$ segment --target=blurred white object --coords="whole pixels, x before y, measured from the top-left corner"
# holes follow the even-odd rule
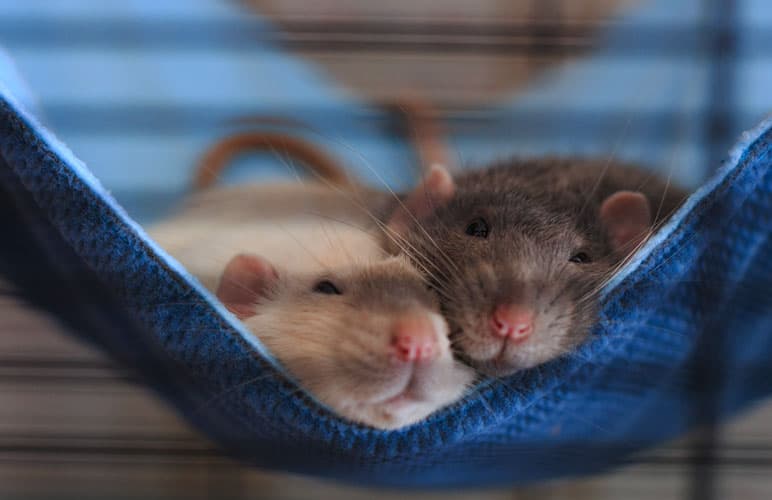
[[[547,1],[515,0],[504,2],[497,0],[481,0],[473,2],[462,0],[399,0],[384,2],[364,2],[352,0],[325,0],[313,2],[302,0],[240,0],[256,11],[277,23],[282,31],[279,37],[287,46],[322,66],[338,80],[361,95],[376,101],[388,101],[407,95],[431,100],[437,104],[478,105],[509,94],[546,68],[576,56],[587,47],[592,35],[623,7],[632,4],[633,0],[563,0]]]

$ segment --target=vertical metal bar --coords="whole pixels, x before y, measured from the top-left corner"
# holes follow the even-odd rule
[[[704,125],[702,139],[706,169],[714,169],[724,158],[731,143],[733,130],[732,103],[733,99],[737,28],[736,23],[736,8],[734,0],[703,0],[705,56],[709,67],[707,105],[704,116]],[[717,498],[718,455],[720,444],[720,431],[718,424],[722,392],[722,384],[725,368],[722,355],[726,338],[719,332],[708,331],[702,333],[703,338],[696,354],[691,386],[694,396],[692,418],[704,422],[704,426],[694,437],[690,460],[690,481],[687,493],[692,500],[711,500]]]
[[[706,148],[708,168],[715,168],[725,157],[735,138],[734,98],[737,49],[737,2],[733,0],[704,0],[707,30],[705,42],[709,59],[708,104],[705,117],[704,144]]]

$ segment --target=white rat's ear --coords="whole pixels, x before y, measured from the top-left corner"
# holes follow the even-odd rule
[[[455,182],[445,166],[435,163],[430,167],[429,171],[421,183],[418,184],[392,215],[387,228],[401,235],[415,219],[420,219],[429,215],[437,208],[447,203],[455,195]]]
[[[222,274],[216,294],[217,298],[233,313],[242,320],[255,315],[255,305],[277,281],[278,273],[270,263],[262,257],[246,254],[239,254],[230,260]]]
[[[627,191],[618,191],[605,199],[601,205],[599,217],[609,239],[610,244],[615,252],[628,252],[634,250],[648,235],[652,222],[650,205],[647,198],[641,192]]]

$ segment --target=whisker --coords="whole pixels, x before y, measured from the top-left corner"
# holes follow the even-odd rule
[[[266,373],[235,385],[225,390],[220,392],[206,401],[202,404],[195,408],[192,412],[193,415],[197,415],[216,401],[221,398],[242,388],[254,383],[273,376],[276,375],[273,373]]]

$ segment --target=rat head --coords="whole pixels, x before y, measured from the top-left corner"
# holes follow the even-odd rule
[[[382,429],[398,428],[415,422],[460,397],[474,376],[470,369],[454,360],[450,350],[446,324],[439,312],[434,295],[428,290],[421,276],[402,258],[394,257],[371,264],[355,264],[314,275],[289,274],[274,267],[262,257],[241,254],[231,260],[222,274],[217,296],[259,338],[305,389],[341,416]]]
[[[597,292],[619,262],[646,236],[651,221],[649,203],[643,194],[629,191],[618,191],[596,201],[576,192],[534,189],[511,175],[505,167],[470,172],[454,180],[444,170],[435,168],[415,190],[405,198],[403,207],[395,212],[387,227],[393,246],[408,253],[436,290],[451,331],[451,340],[465,361],[485,374],[500,376],[533,367],[568,352],[584,340],[596,316]]]

